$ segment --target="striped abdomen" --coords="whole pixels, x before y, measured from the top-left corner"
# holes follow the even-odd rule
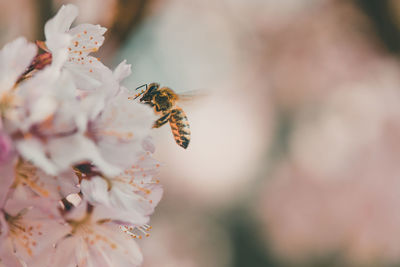
[[[185,113],[184,112],[181,108],[177,107],[171,111],[171,114],[169,120],[172,132],[175,140],[178,145],[186,149],[187,148],[190,141],[190,129],[188,120]]]

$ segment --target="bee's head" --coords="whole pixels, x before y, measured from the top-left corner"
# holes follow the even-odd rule
[[[141,93],[142,97],[138,100],[141,102],[149,104],[152,102],[153,96],[158,89],[159,88],[159,84],[157,83],[152,83],[147,86],[145,91]]]

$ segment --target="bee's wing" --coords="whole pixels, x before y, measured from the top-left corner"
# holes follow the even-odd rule
[[[202,99],[210,95],[210,94],[207,90],[203,89],[200,89],[196,90],[186,91],[182,93],[178,93],[180,103],[189,103],[197,100]]]

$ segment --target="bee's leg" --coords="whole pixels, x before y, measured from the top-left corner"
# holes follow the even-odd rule
[[[167,123],[170,117],[171,113],[168,113],[164,115],[160,118],[154,122],[153,127],[154,128],[158,128],[165,124],[166,123]]]

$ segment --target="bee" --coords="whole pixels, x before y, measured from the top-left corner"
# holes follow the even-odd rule
[[[157,115],[162,116],[153,123],[153,128],[158,128],[169,122],[172,132],[174,138],[177,144],[185,149],[188,147],[190,140],[190,135],[191,133],[189,123],[186,115],[182,108],[176,106],[176,102],[179,100],[179,96],[171,89],[167,87],[162,87],[157,83],[152,83],[147,86],[146,84],[135,89],[137,90],[142,87],[146,85],[146,89],[137,94],[133,99],[140,97],[139,101],[152,107]]]

